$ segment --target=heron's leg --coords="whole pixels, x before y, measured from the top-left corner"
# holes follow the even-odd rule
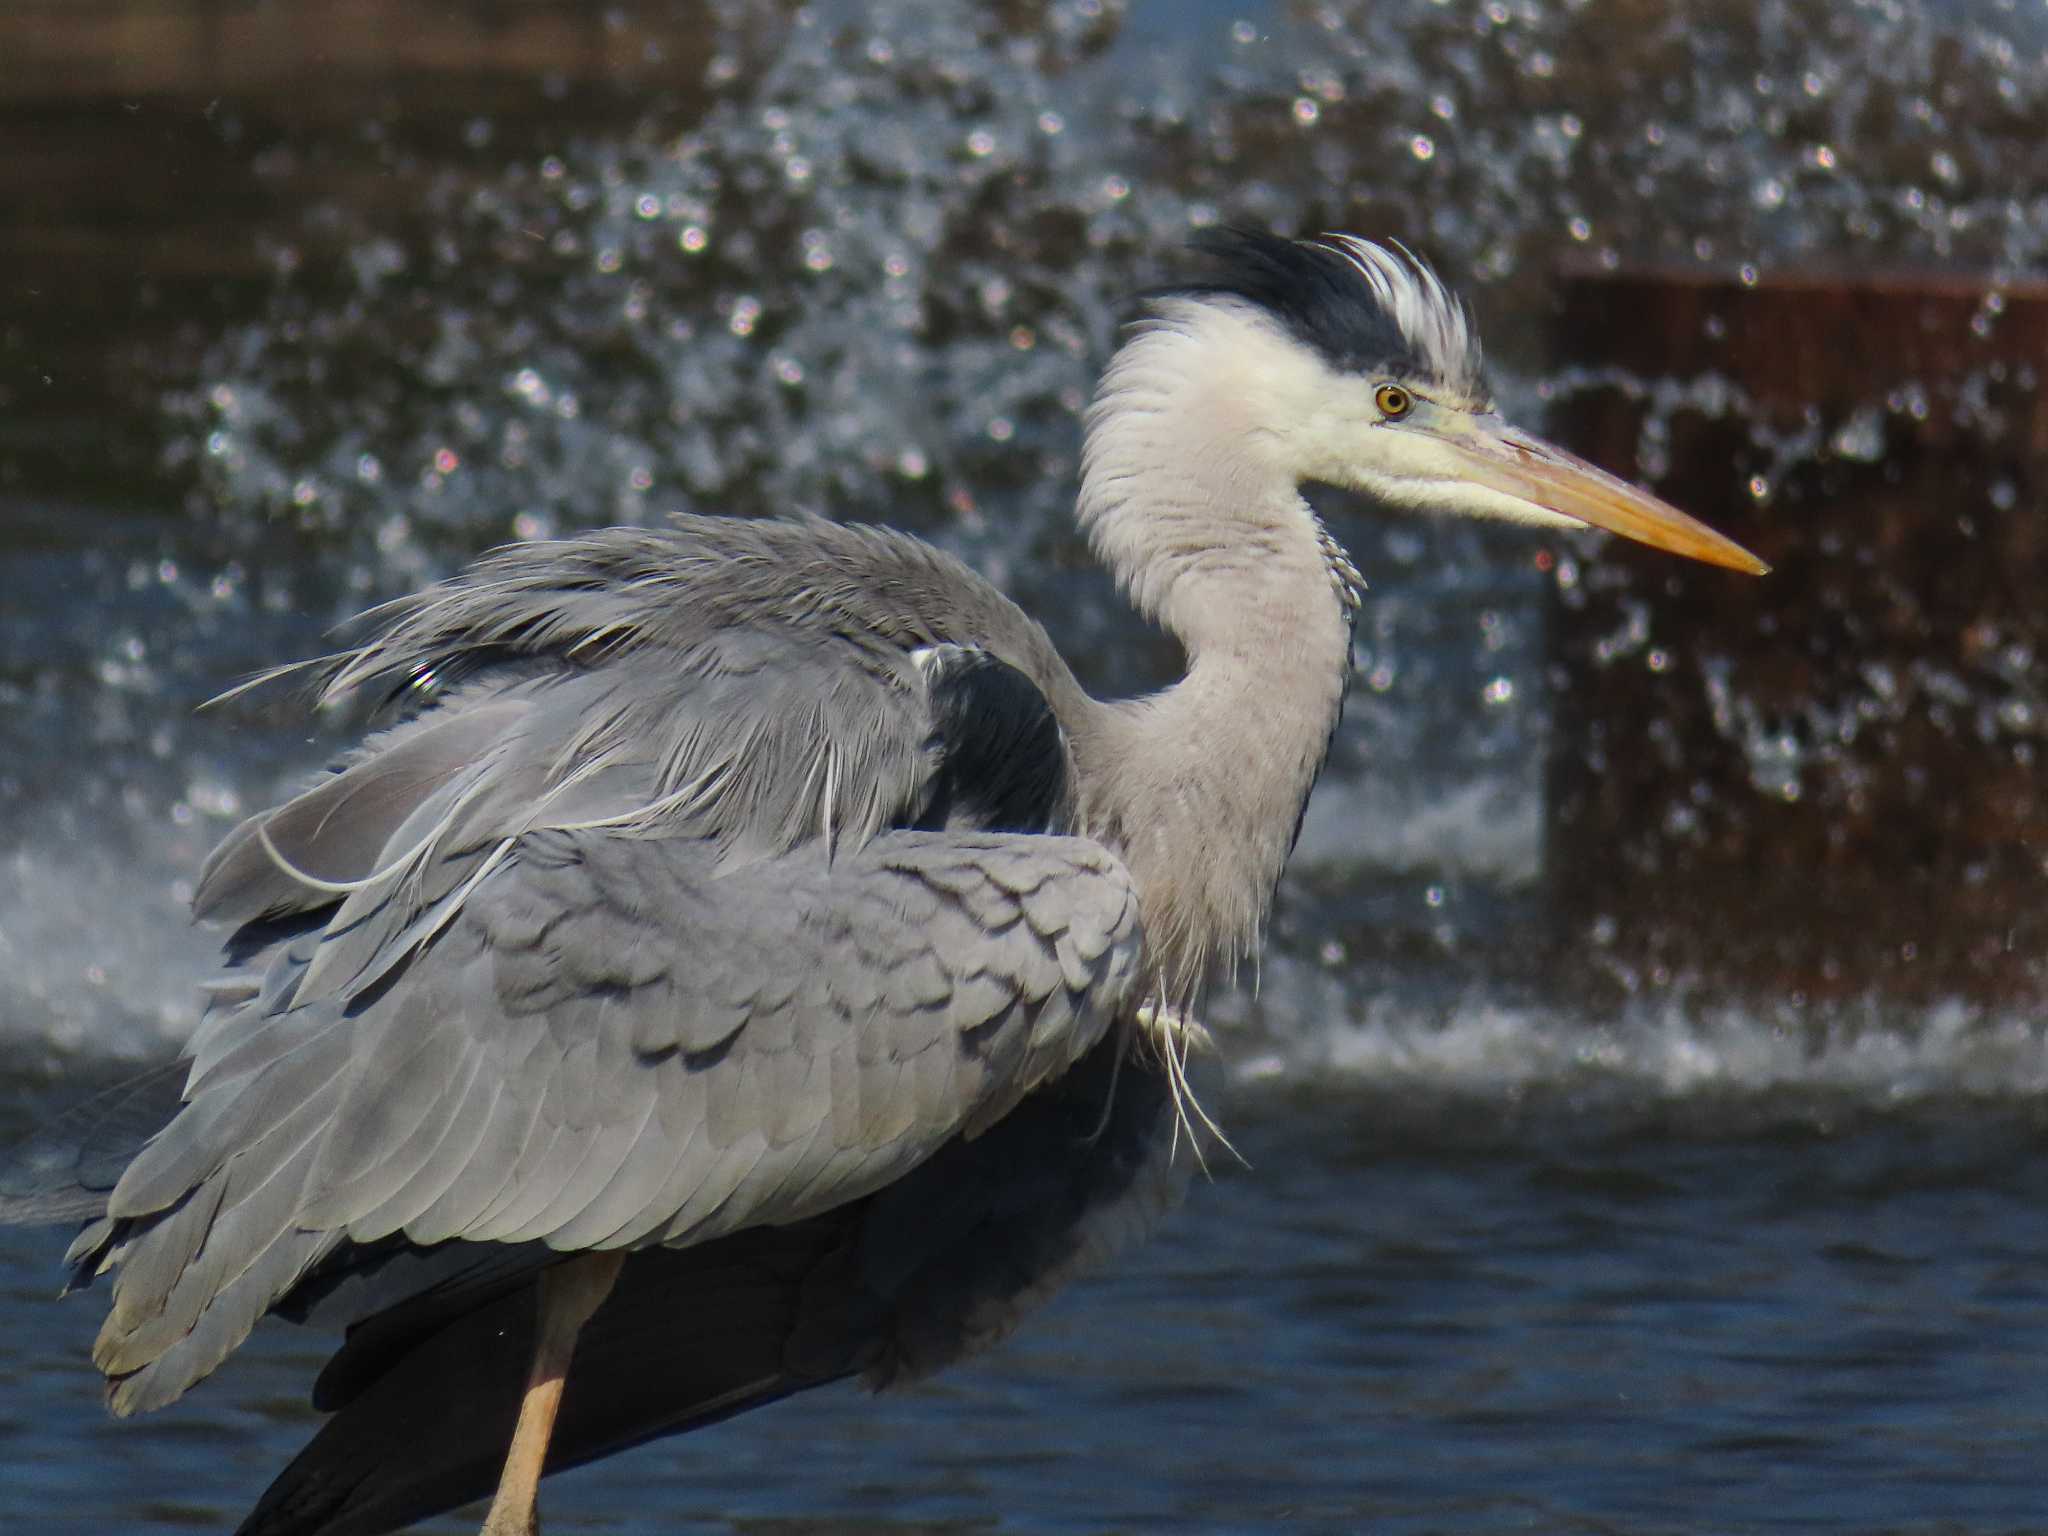
[[[479,1536],[535,1536],[538,1530],[536,1493],[578,1333],[612,1289],[625,1255],[619,1251],[586,1254],[543,1270],[538,1281],[538,1314],[532,1362],[522,1406],[495,1496]]]

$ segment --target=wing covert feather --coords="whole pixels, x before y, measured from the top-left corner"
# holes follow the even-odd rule
[[[132,1403],[165,1401],[215,1362],[312,1262],[338,1242],[542,1241],[558,1249],[694,1243],[750,1226],[794,1222],[866,1195],[907,1173],[958,1134],[975,1135],[1095,1046],[1129,1002],[1139,974],[1140,931],[1128,872],[1103,847],[1079,838],[901,831],[834,858],[819,845],[735,869],[702,842],[553,830],[530,836],[474,889],[420,964],[348,1009],[329,997],[268,1016],[252,1006],[217,1025],[216,1071],[195,1075],[185,1109],[127,1170],[110,1210],[131,1223],[102,1355]]]
[[[618,531],[512,550],[381,614],[382,631],[328,672],[328,698],[368,683],[393,685],[425,708],[367,739],[332,775],[232,832],[202,872],[195,907],[234,924],[229,972],[192,1041],[181,1109],[134,1155],[72,1251],[74,1281],[117,1270],[102,1351],[122,1410],[166,1402],[213,1367],[300,1278],[349,1244],[540,1241],[561,1248],[685,1243],[832,1209],[889,1183],[958,1136],[977,1134],[1102,1039],[1138,984],[1141,938],[1129,874],[1101,845],[1062,835],[1075,806],[1062,712],[1084,698],[1039,626],[949,557],[886,531],[691,518],[661,534]]]

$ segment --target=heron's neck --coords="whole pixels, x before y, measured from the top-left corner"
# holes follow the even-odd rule
[[[1089,831],[1118,847],[1135,877],[1158,980],[1170,997],[1187,998],[1214,959],[1233,960],[1253,950],[1339,714],[1347,675],[1358,578],[1285,474],[1261,461],[1253,436],[1216,417],[1233,395],[1219,390],[1215,410],[1184,381],[1205,377],[1200,370],[1165,370],[1146,377],[1125,365],[1134,343],[1110,370],[1091,422],[1081,498],[1082,522],[1136,604],[1180,639],[1189,660],[1183,681],[1157,694],[1102,707],[1092,729],[1074,738]]]

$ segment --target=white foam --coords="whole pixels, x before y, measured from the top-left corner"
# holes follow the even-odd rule
[[[1789,1003],[1760,1005],[1702,1001],[1678,989],[1631,1005],[1616,1018],[1596,1019],[1567,1007],[1511,1002],[1477,989],[1447,1004],[1388,997],[1367,998],[1318,1017],[1282,1023],[1261,1049],[1241,1053],[1236,1073],[1247,1080],[1348,1080],[1373,1087],[1508,1100],[1542,1092],[1652,1102],[1716,1098],[1751,1099],[1787,1093],[1824,1095],[1882,1107],[1932,1099],[2026,1100],[2048,1090],[2048,1027],[2030,1011],[1999,1014],[1954,1000],[1905,1016],[1876,998],[1838,1007],[1819,1018]]]
[[[136,1059],[159,1056],[190,1033],[199,1016],[198,982],[218,967],[219,936],[192,927],[186,908],[197,852],[182,836],[145,850],[39,833],[0,858],[0,1044],[40,1044],[62,1052]]]
[[[1319,867],[1368,868],[1393,874],[1476,878],[1514,889],[1540,875],[1543,839],[1541,786],[1534,774],[1503,777],[1494,771],[1448,785],[1407,776],[1376,778],[1329,773],[1318,783],[1304,820],[1293,872],[1313,876]]]

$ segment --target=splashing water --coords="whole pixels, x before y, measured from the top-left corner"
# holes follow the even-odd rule
[[[1752,274],[1802,262],[1979,273],[1987,286],[2043,266],[2048,199],[2021,191],[2048,123],[2047,27],[2037,10],[1778,0],[1737,16],[1699,0],[1626,32],[1575,3],[1332,4],[1223,10],[1085,0],[1018,8],[829,4],[765,14],[735,0],[687,15],[700,43],[632,110],[472,120],[457,134],[372,110],[352,138],[313,147],[378,167],[385,193],[373,206],[315,184],[310,150],[276,175],[317,193],[274,239],[275,284],[166,402],[167,468],[187,489],[183,518],[134,551],[70,546],[90,586],[75,643],[44,670],[11,751],[34,751],[0,908],[0,1032],[57,1046],[137,1052],[190,1028],[208,941],[181,928],[183,883],[211,838],[309,761],[303,726],[287,717],[189,721],[185,707],[262,662],[316,648],[322,622],[443,573],[488,544],[604,522],[650,523],[679,508],[756,514],[800,507],[909,526],[960,551],[1043,616],[1091,685],[1124,690],[1165,677],[1176,661],[1088,567],[1069,520],[1082,408],[1132,293],[1165,274],[1189,232],[1222,220],[1394,234],[1423,248],[1475,302],[1505,406],[1526,419],[1586,388],[1623,386],[1651,400],[1645,467],[1675,417],[1755,418],[1727,382],[1625,379],[1580,368],[1537,323],[1559,262],[1664,263]],[[1256,1072],[1326,1071],[1506,1086],[1600,1075],[1669,1093],[1812,1080],[1873,1092],[1945,1081],[1964,1094],[2039,1080],[2032,1031],[1966,1010],[1903,1031],[1875,1011],[1819,1050],[1769,1009],[1711,1014],[1665,992],[1604,1033],[1523,999],[1548,958],[1510,941],[1539,914],[1551,687],[1544,640],[1547,597],[1582,580],[1581,553],[1536,558],[1525,537],[1370,518],[1338,502],[1325,510],[1372,582],[1347,720],[1308,825],[1257,1004],[1238,1005],[1266,1034]],[[1713,707],[1745,745],[1759,794],[1797,793],[1807,733],[1787,736],[1725,681]],[[1831,452],[1868,462],[1888,452],[1882,413],[1771,440],[1775,478]],[[1650,648],[1654,594],[1642,593],[1616,652]],[[1990,697],[1974,677],[1956,680],[1964,711]]]

